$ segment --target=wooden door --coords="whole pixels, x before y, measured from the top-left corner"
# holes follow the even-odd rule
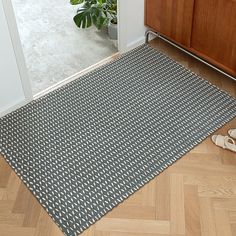
[[[180,44],[188,47],[190,46],[191,36],[192,22],[193,16],[194,0],[146,0],[146,17],[145,22],[147,26]]]
[[[192,34],[192,38],[191,47],[199,53],[203,55],[207,55],[213,63],[217,65],[231,74],[236,75],[236,0],[195,0],[194,14]]]

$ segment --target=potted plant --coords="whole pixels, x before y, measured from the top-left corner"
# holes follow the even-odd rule
[[[77,11],[77,13],[74,17],[74,21],[76,25],[80,28],[86,28],[90,27],[94,25],[99,29],[100,29],[104,27],[108,27],[108,33],[111,39],[117,39],[117,0],[70,0],[71,4],[73,5],[84,4]]]

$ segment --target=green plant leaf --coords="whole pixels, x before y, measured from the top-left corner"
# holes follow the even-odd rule
[[[88,14],[87,17],[87,27],[91,27],[92,25],[92,18],[90,14]]]
[[[92,18],[90,10],[88,9],[89,10],[79,12],[74,18],[74,21],[76,25],[80,28],[87,28],[91,26],[92,26]]]
[[[100,30],[102,27],[107,25],[107,18],[101,15],[95,19],[97,20],[93,22],[94,24],[97,28],[98,29]]]
[[[70,3],[73,5],[77,5],[82,3],[86,0],[70,0]]]
[[[83,13],[81,14],[82,13],[78,13],[78,14],[74,16],[74,21],[76,25],[80,28],[82,27],[82,23]]]
[[[85,28],[89,27],[93,24],[99,29],[109,24],[109,22],[117,22],[117,0],[70,0],[72,4],[76,4],[83,3],[83,8],[79,8],[77,12],[77,14],[74,18],[74,21],[77,26],[81,28]]]

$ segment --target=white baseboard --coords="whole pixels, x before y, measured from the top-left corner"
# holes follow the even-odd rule
[[[9,105],[5,108],[2,109],[2,111],[0,111],[0,118],[8,114],[9,113],[10,113],[16,110],[25,105],[29,102],[28,100],[24,100],[20,102],[15,104]]]
[[[138,39],[128,44],[127,45],[127,51],[131,50],[145,43],[145,36],[143,36]]]
[[[131,50],[145,43],[146,38],[147,37],[143,36],[138,39],[128,44],[127,43],[126,50],[127,51]],[[150,34],[149,41],[150,41],[156,37],[152,35],[151,36]]]

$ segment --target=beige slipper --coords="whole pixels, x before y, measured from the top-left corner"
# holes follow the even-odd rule
[[[236,129],[232,129],[228,130],[228,133],[230,137],[236,139]]]
[[[225,149],[235,152],[236,152],[236,146],[235,141],[231,138],[227,136],[217,135],[213,135],[212,137],[212,141],[218,146]]]

